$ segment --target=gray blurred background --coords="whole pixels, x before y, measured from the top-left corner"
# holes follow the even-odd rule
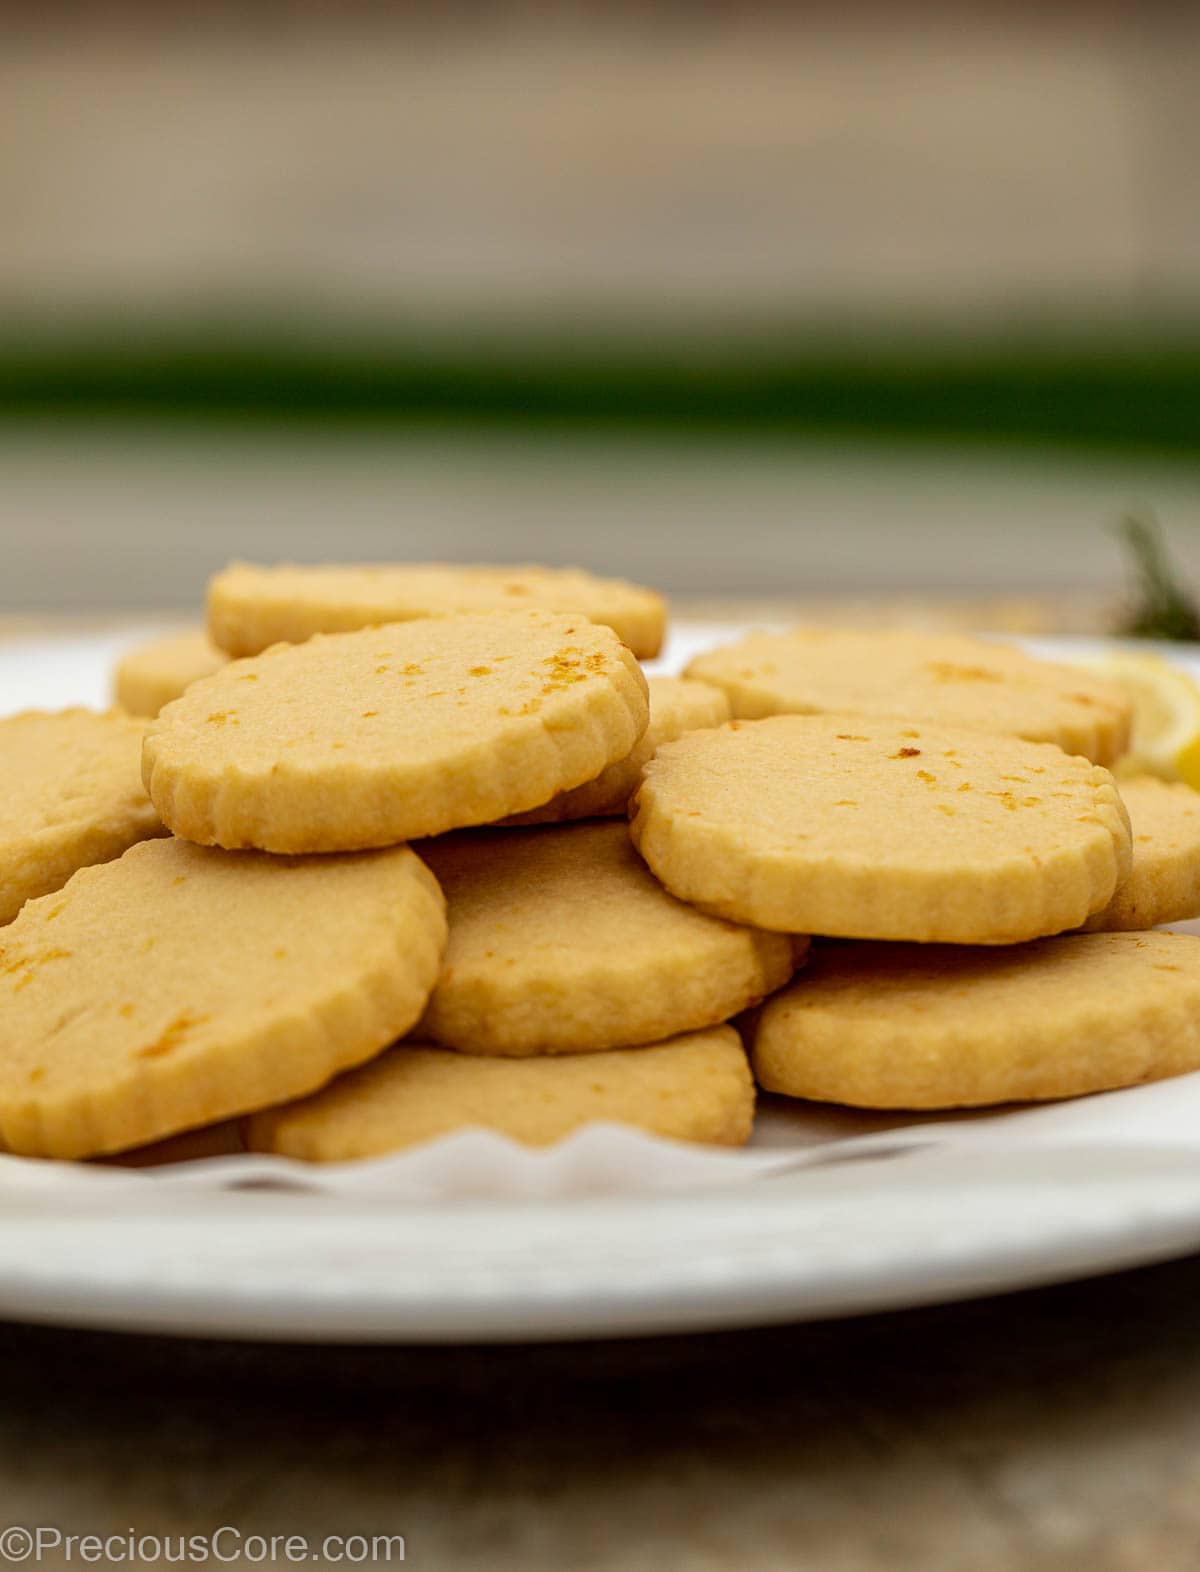
[[[470,7],[428,15],[352,5],[208,13],[55,7],[5,17],[0,66],[0,611],[190,606],[226,558],[422,558],[573,561],[690,595],[1111,590],[1123,581],[1112,521],[1128,505],[1155,508],[1184,566],[1200,575],[1200,21],[1197,8],[1076,4],[1023,7]]]

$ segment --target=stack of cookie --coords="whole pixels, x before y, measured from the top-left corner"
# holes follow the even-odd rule
[[[1016,650],[958,636],[804,630],[781,636],[758,635],[694,660],[690,674],[721,689],[738,719],[724,728],[680,740],[649,762],[633,820],[633,837],[654,872],[679,896],[741,921],[828,936],[801,981],[770,999],[751,1027],[752,1054],[759,1085],[792,1096],[870,1108],[937,1109],[1080,1095],[1200,1068],[1200,938],[1142,930],[1200,915],[1200,801],[1189,788],[1148,779],[1116,782],[1108,770],[1129,744],[1130,706],[1122,691],[1084,671],[1034,660]]]
[[[118,1152],[240,1116],[249,1146],[319,1161],[376,1155],[475,1124],[542,1145],[593,1119],[617,1120],[680,1139],[738,1145],[751,1131],[755,1090],[739,1020],[760,1085],[795,1096],[875,1107],[941,1107],[1073,1094],[1200,1066],[1200,939],[1141,930],[1200,912],[1200,802],[1185,788],[1130,782],[1122,798],[1108,769],[1128,741],[1125,698],[1097,678],[972,639],[798,632],[701,656],[683,679],[645,677],[639,662],[658,653],[666,609],[651,591],[569,570],[436,567],[232,569],[211,584],[208,635],[137,651],[117,673],[123,713],[22,716],[0,724],[11,789],[0,811],[0,1137],[9,1151],[71,1158]]]

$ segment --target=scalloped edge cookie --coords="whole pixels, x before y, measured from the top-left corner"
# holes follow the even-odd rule
[[[1132,822],[1132,863],[1109,905],[1086,922],[1085,931],[1133,931],[1200,917],[1200,795],[1187,785],[1167,783],[1155,777],[1122,778],[1118,787]]]
[[[5,1052],[0,1062],[0,1137],[6,1150],[26,1155],[77,1158],[126,1150],[309,1092],[387,1047],[417,1020],[440,967],[446,934],[443,897],[430,872],[408,847],[344,858],[296,859],[225,853],[171,839],[143,842],[115,861],[79,872],[60,892],[29,903],[0,937],[0,1011],[5,1023]]]
[[[699,911],[665,891],[637,855],[623,820],[603,820],[520,830],[473,831],[424,843],[418,848],[442,886],[447,902],[450,935],[443,969],[415,1035],[465,1052],[514,1056],[592,1051],[640,1044],[719,1024],[783,985],[803,960],[808,941],[739,925]]]
[[[154,718],[167,703],[179,697],[191,684],[220,670],[228,661],[228,656],[213,646],[202,627],[146,641],[129,650],[120,658],[113,675],[114,701],[129,715]]]
[[[523,610],[431,619],[314,638],[233,663],[189,689],[148,726],[142,769],[150,797],[173,833],[200,843],[289,854],[364,849],[430,836],[523,811],[589,779],[629,752],[644,732],[648,717],[646,680],[636,660],[611,630],[577,617]]]
[[[81,868],[115,859],[136,842],[168,834],[145,790],[139,773],[145,722],[115,711],[101,712],[78,708],[57,711],[27,711],[0,720],[0,756],[4,761],[9,804],[19,789],[30,799],[29,822],[0,825],[0,926],[11,922],[26,901],[57,891]]]
[[[1163,932],[1066,935],[1003,949],[846,943],[817,946],[804,978],[765,1003],[753,1028],[752,1061],[761,1087],[793,1097],[866,1108],[937,1109],[1068,1098],[1200,1070],[1200,937]]]
[[[317,633],[336,633],[426,617],[527,607],[582,617],[612,629],[641,660],[658,655],[666,630],[666,603],[656,592],[625,580],[599,577],[576,568],[551,568],[534,565],[375,564],[259,565],[235,561],[210,581],[208,592],[208,627],[213,643],[233,656],[254,655],[278,642],[301,643]]]
[[[978,944],[1014,943],[1074,928],[1108,904],[1131,863],[1128,817],[1109,772],[1048,745],[973,732],[833,716],[780,716],[687,734],[657,751],[632,806],[632,838],[654,873],[676,896],[727,918],[761,928],[854,938]]]
[[[401,1044],[362,1069],[342,1077],[313,1097],[254,1115],[246,1124],[247,1148],[313,1162],[346,1161],[379,1156],[470,1128],[486,1129],[528,1146],[548,1146],[595,1120],[630,1125],[666,1139],[737,1147],[749,1140],[756,1092],[744,1050],[735,1030],[724,1025],[647,1046],[562,1057],[519,1060],[478,1058],[414,1042]]]
[[[1105,766],[1114,762],[1129,746],[1133,708],[1123,689],[1086,669],[1040,660],[1011,645],[953,633],[801,627],[784,634],[754,633],[734,644],[698,655],[687,667],[687,676],[714,684],[728,695],[735,718],[757,719],[776,714],[835,714],[893,718],[912,724],[940,725],[1051,743]]]

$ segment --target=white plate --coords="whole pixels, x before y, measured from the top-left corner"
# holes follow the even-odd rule
[[[286,1339],[496,1341],[680,1331],[863,1312],[1011,1289],[1162,1259],[1200,1248],[1200,1142],[1185,1119],[1170,1142],[1073,1139],[1010,1148],[1003,1138],[868,1146],[828,1162],[788,1165],[766,1178],[706,1181],[703,1188],[561,1198],[404,1200],[375,1193],[329,1195],[190,1188],[97,1167],[67,1194],[54,1182],[54,1165],[6,1159],[0,1250],[0,1315],[133,1330]],[[104,702],[112,654],[134,635],[0,643],[0,715],[25,706]],[[736,629],[679,629],[668,664]],[[1175,651],[1174,656],[1200,676],[1200,650]],[[1046,641],[1047,653],[1066,652],[1063,641]]]

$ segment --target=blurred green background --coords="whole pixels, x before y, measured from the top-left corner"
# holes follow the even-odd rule
[[[1156,508],[1186,569],[1200,574],[1200,27],[1195,8],[1080,4],[841,8],[460,6],[435,16],[364,6],[215,10],[202,23],[169,7],[104,12],[51,4],[34,19],[12,11],[0,60],[0,609],[185,606],[227,556],[542,559],[625,573],[689,595],[1110,590],[1123,576],[1111,522],[1127,506]]]

